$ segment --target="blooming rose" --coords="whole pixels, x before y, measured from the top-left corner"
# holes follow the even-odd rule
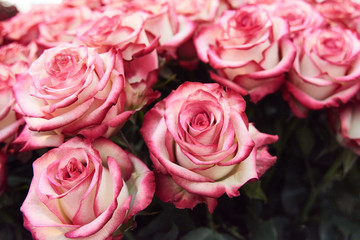
[[[276,157],[271,156],[267,151],[267,145],[276,141],[278,137],[258,132],[253,125],[249,125],[244,111],[246,103],[240,95],[231,90],[225,91],[219,84],[204,84],[196,82],[186,82],[146,113],[141,131],[144,139],[149,149],[151,159],[154,165],[156,182],[156,194],[163,201],[174,203],[177,208],[192,208],[199,203],[204,202],[208,205],[209,211],[213,212],[217,202],[217,198],[225,193],[231,198],[239,195],[238,189],[247,182],[259,178],[275,161]]]
[[[58,11],[53,14],[45,15],[43,21],[39,23],[38,27],[39,29],[39,36],[37,42],[47,48],[54,47],[58,45],[63,42],[72,42],[76,35],[76,30],[84,21],[88,19],[92,16],[91,11],[88,7],[84,6],[74,8],[70,8],[60,7]]]
[[[0,196],[3,193],[7,185],[7,179],[6,168],[7,156],[4,152],[0,151]]]
[[[195,29],[195,24],[185,16],[177,14],[173,5],[169,1],[157,0],[141,0],[139,1],[130,1],[127,3],[123,3],[122,8],[128,11],[137,11],[141,10],[147,12],[144,28],[149,36],[159,39],[159,45],[157,49],[159,54],[168,58],[176,58],[176,49],[183,43],[190,39]]]
[[[259,5],[242,5],[236,10],[231,10],[225,11],[217,21],[212,25],[201,29],[195,39],[195,44],[199,57],[202,61],[210,64],[213,68],[217,70],[218,75],[211,74],[212,78],[222,84],[233,89],[242,94],[250,94],[251,100],[256,102],[263,98],[266,94],[272,93],[279,89],[283,82],[284,74],[291,66],[295,53],[295,49],[288,37],[288,24],[282,18],[271,16],[264,8]]]
[[[28,194],[21,207],[24,217],[24,226],[31,232],[34,239],[110,239],[113,232],[124,224],[134,215],[148,206],[152,199],[155,187],[153,174],[141,160],[123,150],[111,141],[101,137],[93,142],[86,139],[73,138],[60,146],[49,151],[39,158],[33,164],[34,174]]]
[[[39,6],[34,6],[27,12],[21,12],[16,15],[3,23],[5,38],[17,41],[23,44],[27,44],[31,42],[36,40],[39,36],[39,32],[38,25],[44,20],[45,16],[49,16],[55,13],[58,9],[51,5],[41,5]]]
[[[72,136],[79,134],[91,138],[102,136],[108,137],[116,131],[121,125],[133,112],[124,110],[126,95],[124,89],[125,85],[123,64],[120,53],[113,49],[100,55],[94,50],[81,45],[65,43],[56,47],[45,50],[41,56],[31,65],[27,75],[20,76],[14,88],[14,92],[18,105],[18,111],[24,115],[27,126],[16,141],[18,143],[25,143],[23,150],[33,149],[50,146],[59,146],[63,141],[65,136]]]
[[[355,28],[354,20],[360,17],[360,4],[354,1],[350,0],[326,0],[319,3],[316,3],[315,6],[318,12],[332,25],[336,25],[342,27]]]
[[[298,51],[292,68],[289,75],[289,81],[286,81],[284,90],[284,98],[288,101],[291,108],[295,115],[299,117],[305,117],[308,109],[321,109],[327,107],[337,107],[341,102],[345,103],[355,95],[359,91],[360,69],[360,41],[356,34],[350,30],[336,27],[324,28],[308,29],[298,36],[294,41]]]
[[[124,69],[126,81],[126,93],[127,91],[126,106],[127,109],[139,109],[159,96],[157,92],[152,91],[151,87],[157,82],[158,57],[156,52],[156,48],[158,44],[158,39],[149,39],[144,29],[145,20],[148,14],[147,12],[141,10],[135,11],[127,11],[117,8],[114,9],[107,10],[93,14],[93,19],[85,22],[77,29],[77,37],[81,42],[90,47],[95,47],[100,52],[107,51],[108,49],[115,48],[119,50],[124,61]]]
[[[294,1],[278,1],[273,4],[269,5],[268,10],[274,15],[281,17],[287,21],[289,25],[290,36],[294,37],[297,33],[305,30],[309,28],[316,28],[321,26],[325,24],[325,20],[315,9],[312,5],[301,0],[296,0]]]
[[[220,0],[203,0],[199,1],[185,0],[170,0],[169,2],[171,3],[177,13],[177,14],[182,15],[189,19],[193,21],[204,22],[212,21],[215,17],[217,13],[219,5],[220,5]]]

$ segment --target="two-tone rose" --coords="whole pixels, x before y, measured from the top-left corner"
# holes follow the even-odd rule
[[[226,91],[218,84],[204,84],[196,82],[186,82],[181,85],[167,97],[146,113],[141,131],[144,139],[149,149],[151,159],[154,165],[156,180],[156,194],[162,201],[171,202],[178,208],[192,208],[199,203],[206,202],[211,213],[215,208],[217,203],[217,198],[225,193],[231,198],[239,195],[238,189],[244,184],[261,176],[275,161],[276,157],[271,156],[267,151],[267,145],[277,141],[277,136],[260,133],[253,125],[248,123],[245,113],[245,101],[240,95],[231,90]]]
[[[308,109],[316,110],[328,107],[336,107],[340,104],[348,101],[360,90],[360,40],[356,33],[349,29],[337,27],[322,27],[309,29],[303,32],[293,41],[297,48],[297,54],[292,68],[289,73],[288,81],[285,82],[284,97],[288,102],[294,114],[300,117],[305,117],[307,113]]]
[[[65,137],[71,137],[79,134],[92,139],[101,136],[110,137],[133,112],[124,110],[126,95],[123,63],[121,53],[113,49],[102,54],[97,53],[96,51],[83,45],[65,43],[44,51],[42,55],[31,65],[28,73],[21,76],[14,88],[15,97],[18,104],[17,111],[25,116],[26,126],[16,141],[23,144],[23,150],[28,150],[50,146],[58,146],[63,142]]]
[[[73,138],[60,146],[49,151],[33,162],[33,168],[34,174],[28,194],[22,205],[21,210],[24,216],[24,226],[31,232],[34,239],[112,239],[113,235],[121,235],[126,228],[125,224],[137,213],[147,207],[150,203],[154,194],[154,176],[144,163],[133,155],[123,150],[108,139],[100,138],[92,142],[86,139]]]
[[[224,12],[212,25],[202,28],[194,39],[198,55],[203,62],[208,63],[216,70],[217,74],[212,73],[211,75],[214,80],[244,95],[249,94],[253,102],[257,102],[265,96],[278,90],[282,84],[284,79],[284,75],[290,68],[295,56],[295,49],[292,43],[288,37],[288,24],[284,19],[275,16],[271,16],[264,6],[258,5],[242,5],[236,10],[229,10]]]

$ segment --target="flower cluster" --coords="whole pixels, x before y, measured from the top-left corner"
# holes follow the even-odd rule
[[[9,155],[46,148],[47,152],[33,162],[34,174],[28,194],[21,208],[24,218],[24,225],[35,239],[111,239],[122,235],[137,213],[146,208],[151,202],[155,193],[161,201],[173,203],[177,208],[193,208],[200,203],[205,203],[211,214],[216,207],[218,198],[225,194],[230,197],[238,197],[240,186],[260,178],[277,160],[269,152],[269,146],[278,140],[278,136],[260,132],[248,119],[245,111],[247,100],[256,103],[266,100],[266,96],[279,91],[295,116],[305,118],[310,110],[328,109],[331,122],[340,142],[360,154],[360,130],[356,123],[360,117],[359,101],[360,81],[360,5],[350,0],[340,1],[249,1],[214,0],[192,1],[162,0],[63,0],[62,4],[38,6],[0,23],[0,143],[0,195],[6,186],[5,165]],[[131,117],[140,112],[145,114],[139,132],[147,147],[152,164],[148,166],[130,149],[123,149],[112,141]],[[180,84],[167,96],[154,86],[162,85],[160,76],[167,65],[175,64],[185,71],[192,71],[205,64],[209,70],[203,79],[192,79]]]

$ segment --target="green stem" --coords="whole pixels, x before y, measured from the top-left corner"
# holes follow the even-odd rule
[[[332,181],[333,177],[337,172],[342,165],[343,161],[343,155],[345,154],[341,154],[341,156],[336,159],[336,160],[328,170],[323,177],[317,187],[313,188],[302,212],[300,220],[302,224],[303,222],[307,221],[309,213],[313,206],[320,192]]]

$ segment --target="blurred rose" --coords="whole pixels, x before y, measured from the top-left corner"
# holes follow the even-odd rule
[[[7,187],[7,176],[6,171],[7,155],[1,151],[0,152],[0,195],[4,192],[6,187]]]
[[[32,180],[28,194],[21,207],[24,217],[24,226],[31,232],[34,239],[110,239],[115,230],[120,229],[119,233],[126,229],[120,228],[126,223],[138,212],[147,207],[152,200],[155,185],[153,174],[140,159],[126,152],[109,140],[101,138],[91,142],[85,139],[73,138],[60,146],[47,152],[33,163],[34,176]]]
[[[286,81],[284,94],[284,98],[288,101],[293,112],[300,117],[305,117],[308,109],[321,109],[327,107],[336,107],[341,103],[345,103],[355,95],[359,91],[360,69],[360,41],[356,34],[350,30],[334,27],[332,28],[323,28],[309,29],[305,31],[294,40],[294,42],[298,50],[297,55],[289,75],[289,81]]]
[[[318,12],[332,25],[343,27],[354,28],[354,20],[360,17],[360,5],[354,1],[350,0],[326,0],[319,3],[316,3],[315,6]]]
[[[270,6],[266,8],[272,13],[270,14],[281,17],[287,21],[289,25],[290,36],[293,37],[300,32],[305,30],[309,28],[316,28],[321,26],[325,24],[324,18],[317,12],[313,6],[306,2],[301,0],[295,0],[293,1],[278,1],[273,4],[269,5]]]
[[[39,36],[39,29],[38,27],[40,23],[44,21],[45,16],[49,17],[57,11],[59,7],[55,7],[52,5],[41,5],[39,6],[34,6],[28,11],[23,13],[21,12],[15,16],[8,20],[3,23],[5,38],[17,41],[23,44],[27,44],[31,42],[36,40]]]
[[[359,125],[360,117],[360,98],[358,97],[352,100],[345,105],[338,107],[340,108],[333,109],[330,113],[330,122],[332,126],[338,140],[340,144],[350,149],[357,154],[360,155],[360,129]]]
[[[76,30],[84,21],[88,19],[92,16],[91,11],[88,7],[84,6],[74,8],[59,8],[57,12],[53,14],[49,15],[45,15],[43,21],[38,25],[39,31],[39,36],[37,42],[47,48],[54,47],[58,45],[63,42],[72,42],[76,35]]]
[[[226,91],[217,84],[203,84],[195,82],[186,82],[146,113],[141,131],[150,152],[150,156],[154,164],[157,185],[156,192],[158,196],[162,201],[174,203],[177,208],[192,208],[199,203],[204,202],[208,205],[209,211],[213,212],[217,202],[217,198],[225,193],[231,198],[239,195],[238,189],[244,184],[261,176],[275,161],[276,157],[271,156],[267,151],[266,145],[276,141],[278,137],[258,132],[253,125],[249,125],[245,113],[245,102],[241,96],[230,90]]]
[[[217,13],[220,2],[220,0],[200,0],[196,1],[188,0],[171,0],[169,1],[174,8],[177,13],[178,14],[184,16],[192,21],[203,22],[213,21]]]
[[[31,63],[35,60],[37,49],[36,45],[32,43],[27,46],[24,46],[17,43],[10,43],[12,44],[5,45],[0,48],[0,143],[10,143],[16,137],[18,128],[24,123],[24,118],[13,110],[16,102],[14,97],[12,88],[16,82],[16,75],[27,71]]]
[[[94,50],[81,45],[64,43],[56,47],[44,51],[42,55],[32,64],[27,74],[20,77],[14,88],[14,93],[19,107],[18,111],[23,114],[27,125],[15,142],[24,144],[23,150],[28,150],[50,146],[59,146],[64,140],[64,136],[72,136],[79,134],[92,139],[101,136],[110,137],[134,111],[124,111],[126,96],[124,89],[125,85],[123,63],[120,53],[113,49],[100,55]]]
[[[278,17],[271,17],[268,12],[259,5],[244,5],[236,10],[229,10],[224,12],[215,24],[211,25],[200,30],[198,35],[195,38],[195,44],[200,59],[206,63],[208,63],[217,71],[218,75],[212,74],[212,78],[222,84],[244,95],[249,94],[253,102],[257,102],[265,96],[278,90],[283,82],[284,74],[291,66],[295,53],[295,49],[288,37],[288,25],[285,20]]]

